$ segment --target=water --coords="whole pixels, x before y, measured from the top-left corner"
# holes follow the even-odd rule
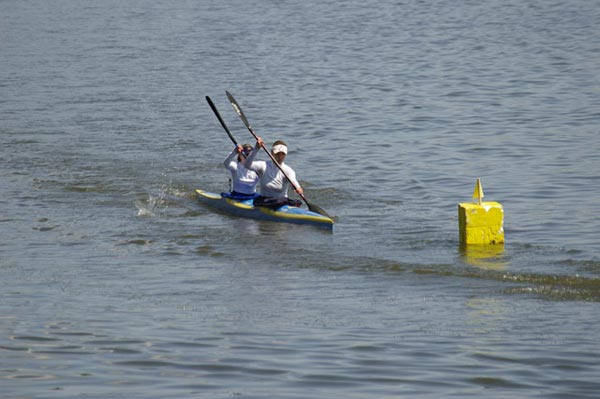
[[[600,194],[600,112],[600,7],[594,1],[376,2],[204,1],[158,2],[4,1],[0,2],[0,398],[139,397],[358,398],[371,397],[594,398],[600,390],[599,342],[600,262],[599,220],[595,207]],[[232,146],[203,98],[209,94],[240,143],[253,141],[225,99],[224,90],[233,92],[256,130],[268,142],[283,138],[291,146],[287,161],[296,169],[308,199],[339,218],[332,234],[308,227],[236,219],[201,208],[192,194],[195,187],[220,192],[227,188],[227,174],[220,164]],[[477,177],[482,179],[486,200],[500,201],[505,207],[506,244],[501,247],[459,248],[456,204],[469,201]]]

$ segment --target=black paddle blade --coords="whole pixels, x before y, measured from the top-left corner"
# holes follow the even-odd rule
[[[306,202],[308,209],[311,211],[327,217],[331,219],[333,218],[324,210],[320,207],[314,204]]]
[[[213,112],[228,135],[232,142],[237,146],[238,144],[225,123],[216,107],[212,101],[209,96],[205,96],[206,100],[211,108]]]
[[[228,98],[234,109],[238,115],[240,117],[247,128],[252,131],[248,120],[241,108],[241,107],[233,96],[230,92],[226,91],[226,94]]]

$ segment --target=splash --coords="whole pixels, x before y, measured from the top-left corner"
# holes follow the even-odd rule
[[[137,217],[155,217],[168,208],[168,206],[164,198],[164,192],[160,192],[158,196],[154,196],[149,194],[147,199],[143,201],[138,200],[134,202],[135,205],[138,210]]]
[[[185,205],[185,200],[189,198],[193,198],[193,190],[188,189],[185,187],[175,185],[171,180],[162,184],[156,194],[149,193],[147,198],[142,200],[136,200],[134,204],[138,210],[137,215],[139,217],[147,217],[152,218],[157,217],[166,216],[172,206],[174,211],[181,207],[187,208]]]

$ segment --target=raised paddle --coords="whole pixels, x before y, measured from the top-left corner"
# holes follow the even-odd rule
[[[237,148],[238,143],[237,142],[231,133],[221,116],[216,107],[212,101],[209,96],[205,97],[209,105],[219,121],[231,140]]]
[[[258,140],[258,137],[249,123],[249,122],[235,98],[226,90],[226,94],[234,109],[254,138]],[[280,170],[296,191],[298,188],[292,181],[268,149],[262,143],[261,147],[268,155],[272,161]],[[310,203],[303,194],[298,193],[303,200],[311,211],[331,218],[323,209],[316,205]]]

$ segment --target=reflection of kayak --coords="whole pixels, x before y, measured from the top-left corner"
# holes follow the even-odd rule
[[[222,197],[222,195],[195,189],[199,201],[204,204],[232,215],[249,218],[290,223],[312,225],[318,227],[329,229],[333,229],[333,220],[330,218],[303,208],[285,205],[275,210],[263,207],[254,207],[252,199],[244,200],[236,200],[229,198]]]

